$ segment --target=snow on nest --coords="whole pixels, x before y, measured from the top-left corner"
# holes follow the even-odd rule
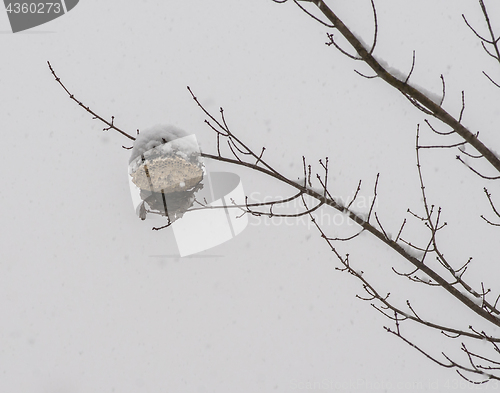
[[[146,152],[163,144],[168,143],[168,149],[172,148],[172,151],[177,151],[177,154],[188,156],[194,153],[199,153],[199,148],[194,138],[184,138],[190,134],[181,129],[171,125],[156,125],[140,132],[136,139],[130,156],[129,163]]]

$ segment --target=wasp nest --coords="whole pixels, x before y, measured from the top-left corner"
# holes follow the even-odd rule
[[[189,161],[178,155],[162,156],[144,160],[133,173],[131,173],[133,183],[141,189],[153,192],[158,192],[169,193],[189,190],[200,182],[203,177],[203,171],[201,167],[195,163]]]

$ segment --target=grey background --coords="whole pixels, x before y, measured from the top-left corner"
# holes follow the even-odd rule
[[[331,193],[345,199],[353,195],[359,179],[363,179],[362,197],[370,197],[375,176],[380,171],[378,212],[387,230],[396,234],[408,207],[422,213],[414,149],[415,127],[425,116],[380,81],[361,79],[352,68],[369,74],[369,70],[325,46],[325,30],[291,4],[280,5],[267,1],[87,1],[62,17],[24,33],[10,34],[7,15],[0,13],[1,47],[4,59],[1,63],[2,186],[0,196],[1,247],[0,278],[0,392],[301,392],[316,382],[316,390],[374,392],[484,390],[488,386],[467,386],[456,373],[439,368],[381,328],[390,322],[354,294],[365,294],[355,278],[334,269],[338,264],[319,235],[304,222],[277,223],[253,218],[246,230],[232,241],[192,257],[179,259],[172,231],[153,232],[149,221],[142,222],[134,215],[127,182],[128,140],[115,132],[102,132],[103,126],[69,99],[49,74],[46,61],[50,60],[64,82],[85,104],[130,132],[159,123],[169,123],[195,133],[204,150],[214,152],[214,136],[185,88],[189,84],[206,107],[216,113],[223,106],[232,130],[258,152],[265,145],[267,161],[290,177],[301,177],[302,154],[319,170],[318,158],[330,157]],[[462,89],[466,90],[465,122],[487,142],[498,147],[498,93],[480,73],[483,69],[499,79],[498,66],[483,53],[479,43],[462,21],[461,14],[485,31],[478,3],[467,1],[431,1],[405,2],[386,0],[378,2],[380,32],[376,55],[404,73],[410,69],[413,48],[418,57],[412,81],[439,95],[441,72],[447,80],[446,108],[456,116],[460,110]],[[424,152],[423,163],[429,197],[443,208],[448,227],[441,239],[448,256],[461,266],[472,254],[477,261],[468,276],[476,288],[483,279],[487,288],[498,282],[497,233],[486,227],[478,215],[489,213],[482,182],[454,159],[455,151]],[[390,291],[403,304],[407,296],[424,316],[466,327],[475,318],[455,312],[457,305],[440,290],[424,288],[393,276],[391,265],[405,272],[410,268],[389,250],[365,234],[351,243],[338,245],[341,252],[349,252],[352,263],[374,280],[382,293]],[[368,43],[373,31],[369,1],[332,2],[339,14]],[[290,189],[249,171],[217,164],[213,168],[239,173],[247,193],[258,198],[290,195]],[[407,335],[439,353],[442,336],[408,326]],[[333,237],[351,235],[356,227],[342,223],[342,217],[326,228]],[[410,240],[424,242],[423,229],[413,220],[404,235]],[[430,144],[457,141],[437,139],[424,127],[421,137]],[[500,15],[499,5],[488,2],[492,15]],[[451,342],[450,353],[458,352],[458,342]],[[498,186],[486,184],[499,196]]]

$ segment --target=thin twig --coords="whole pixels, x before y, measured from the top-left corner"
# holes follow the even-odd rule
[[[55,79],[68,95],[70,99],[71,99],[88,112],[93,115],[93,118],[101,121],[109,127],[102,129],[105,130],[113,129],[118,132],[130,139],[135,141],[135,138],[114,125],[114,116],[112,116],[111,122],[109,122],[90,109],[89,106],[86,106],[73,95],[66,87],[62,82],[55,72],[50,62],[46,61],[51,72]]]

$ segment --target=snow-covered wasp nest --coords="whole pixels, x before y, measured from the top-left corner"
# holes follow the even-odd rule
[[[148,212],[168,216],[172,222],[180,217],[194,203],[194,193],[203,187],[202,183],[204,172],[204,168],[196,138],[173,126],[156,126],[140,133],[135,142],[129,162],[129,173],[131,180],[140,190],[140,197],[143,201],[138,208],[138,213],[141,219],[145,219]]]
[[[161,192],[170,193],[178,191],[185,191],[197,185],[203,179],[203,170],[196,163],[192,163],[179,156],[172,156],[160,157],[162,156],[151,159],[147,159],[139,165],[136,171],[131,174],[133,183],[141,189],[148,190],[155,192]]]

